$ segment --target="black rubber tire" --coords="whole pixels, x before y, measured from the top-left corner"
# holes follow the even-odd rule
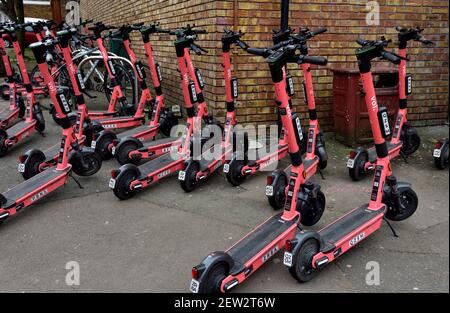
[[[246,177],[246,175],[242,173],[242,169],[246,164],[244,160],[237,160],[229,164],[231,165],[230,166],[229,171],[226,175],[226,177],[229,183],[234,186],[239,186],[245,181]]]
[[[364,166],[365,164],[368,160],[368,156],[367,152],[361,152],[355,160],[354,165],[354,167],[349,169],[349,174],[352,180],[354,181],[358,181],[362,180],[365,176],[366,171],[365,173]]]
[[[301,219],[300,221],[302,225],[307,226],[312,226],[318,223],[320,220],[325,210],[326,204],[326,199],[324,194],[321,190],[317,193],[318,205],[317,211],[313,209],[314,208],[310,205],[304,205],[297,209],[300,213],[301,215]],[[299,200],[298,205],[301,203]]]
[[[187,193],[189,193],[195,190],[198,184],[198,181],[196,180],[196,176],[199,170],[199,165],[196,161],[194,163],[187,167],[186,173],[184,181],[180,180],[179,180],[181,188]]]
[[[200,285],[199,293],[212,294],[220,294],[221,292],[220,287],[223,280],[228,276],[229,272],[229,265],[224,262],[219,262],[212,267],[206,276],[202,279],[202,283]]]
[[[421,144],[421,140],[418,134],[413,134],[409,137],[410,139],[410,141],[409,142],[403,141],[403,145],[401,150],[405,156],[409,156],[413,154],[419,149]]]
[[[130,152],[138,149],[139,148],[136,142],[130,140],[120,145],[119,149],[116,150],[115,155],[115,156],[117,160],[121,165],[130,164],[138,164],[140,161],[140,159],[133,159],[129,158],[129,154]]]
[[[95,150],[100,156],[103,160],[108,160],[112,158],[113,156],[111,152],[108,148],[109,144],[112,143],[115,138],[112,134],[107,134],[109,135],[101,136],[100,138],[97,142],[96,140],[96,146]]]
[[[267,197],[270,205],[271,205],[274,210],[281,210],[283,207],[286,201],[285,189],[287,185],[287,178],[283,175],[277,182],[274,187],[274,194],[273,196],[269,196]]]
[[[5,156],[8,152],[8,147],[5,146],[4,143],[7,138],[7,133],[3,131],[0,131],[0,157],[1,157]]]
[[[437,169],[442,170],[446,169],[448,167],[449,163],[449,147],[450,146],[446,145],[442,148],[441,152],[441,156],[438,158],[435,157],[434,160],[435,165]]]
[[[25,164],[25,169],[22,175],[25,181],[35,176],[40,173],[39,169],[40,165],[41,164],[45,161],[44,157],[40,154],[32,154],[27,160]]]
[[[73,172],[79,176],[86,177],[92,176],[94,175],[101,169],[102,165],[102,160],[100,156],[95,152],[94,153],[90,153],[86,154],[83,155],[83,158],[84,162],[89,166],[86,169],[82,167],[80,162],[73,164],[73,169],[72,167]]]
[[[135,192],[134,190],[130,190],[129,187],[132,181],[133,181],[137,178],[139,174],[133,169],[128,169],[124,171],[126,172],[121,173],[116,181],[115,187],[114,187],[113,191],[116,197],[121,200],[125,200],[129,199],[134,196]]]
[[[289,271],[293,278],[302,283],[307,282],[314,278],[317,274],[318,271],[313,268],[312,264],[312,260],[314,256],[319,252],[319,242],[315,239],[309,239],[304,242],[299,250],[294,257],[293,264]]]
[[[172,112],[168,111],[162,116],[161,116],[159,121],[161,134],[162,133],[165,137],[170,137],[172,128],[179,124],[178,117],[174,116]]]
[[[418,197],[414,190],[410,188],[406,188],[400,191],[400,196],[401,202],[405,209],[401,212],[398,212],[392,208],[389,204],[385,203],[388,205],[387,211],[385,215],[386,218],[392,221],[401,221],[405,220],[414,214],[418,207]]]

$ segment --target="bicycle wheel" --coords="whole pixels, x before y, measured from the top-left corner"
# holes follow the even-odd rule
[[[116,73],[115,77],[117,82],[119,83],[123,93],[129,103],[136,104],[137,100],[136,89],[135,90],[136,82],[136,77],[133,69],[128,63],[118,61],[114,61],[114,66]],[[111,86],[111,81],[106,68],[104,71],[104,92],[108,102],[110,101],[113,90]]]

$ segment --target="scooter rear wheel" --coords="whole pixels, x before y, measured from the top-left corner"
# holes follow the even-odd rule
[[[388,219],[392,221],[401,221],[405,220],[414,214],[417,209],[418,205],[418,197],[414,190],[410,188],[399,189],[400,195],[400,200],[403,208],[399,210],[395,209],[391,203],[385,203],[388,207],[385,216]],[[386,202],[392,202],[391,200]]]
[[[26,159],[24,172],[22,173],[23,179],[27,180],[35,176],[40,173],[39,167],[45,160],[42,154],[33,154],[27,160]]]
[[[2,157],[6,155],[8,151],[7,145],[6,147],[5,144],[4,144],[7,138],[7,135],[5,131],[1,130],[0,131],[0,157]]]
[[[214,265],[213,267],[204,278],[200,286],[199,293],[217,294],[221,293],[221,286],[223,279],[225,279],[229,271],[227,263],[222,262]]]
[[[355,159],[353,168],[349,168],[349,174],[353,181],[359,181],[363,179],[365,172],[365,164],[368,160],[368,154],[365,152],[361,152]]]
[[[438,158],[435,157],[434,160],[436,168],[442,170],[449,166],[449,149],[448,145],[445,145],[441,150],[441,156]]]
[[[95,152],[91,152],[93,153],[87,153],[82,155],[84,163],[88,166],[86,168],[82,166],[81,162],[75,162],[75,164],[73,164],[73,172],[79,176],[86,177],[92,176],[94,175],[101,169],[102,165],[102,160],[100,156]]]
[[[122,144],[121,144],[119,149],[117,149],[116,153],[115,153],[117,161],[122,165],[127,164],[136,164],[140,162],[140,159],[134,159],[129,157],[130,152],[133,151],[137,150],[139,148],[136,142],[132,141],[128,141]]]
[[[131,182],[135,180],[138,176],[138,174],[135,170],[131,169],[128,169],[124,171],[126,172],[121,173],[117,179],[113,191],[117,198],[121,200],[126,200],[131,198],[135,193],[135,191],[130,189]]]
[[[197,174],[199,170],[199,164],[195,162],[186,167],[185,178],[184,180],[180,180],[180,185],[183,190],[188,193],[193,191],[195,190],[198,183],[197,178]]]
[[[229,172],[226,175],[228,182],[234,186],[239,186],[245,181],[246,177],[243,173],[242,175],[242,170],[245,165],[245,164],[244,160],[236,160],[230,164]]]
[[[107,134],[109,135],[101,136],[99,139],[96,143],[96,147],[95,151],[100,155],[103,160],[108,160],[112,158],[113,157],[111,152],[108,147],[111,142],[115,139],[113,135]]]
[[[313,239],[308,239],[301,247],[294,257],[293,266],[288,269],[293,278],[302,283],[307,282],[314,278],[317,274],[317,270],[313,268],[312,262],[313,258],[319,251],[319,244],[317,240]]]

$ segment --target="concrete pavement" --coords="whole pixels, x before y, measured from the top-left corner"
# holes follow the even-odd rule
[[[264,195],[265,174],[258,174],[238,188],[231,188],[222,174],[215,174],[207,183],[191,194],[184,194],[174,176],[124,202],[118,201],[108,187],[110,170],[119,167],[115,161],[107,161],[98,175],[88,178],[78,178],[85,189],[79,189],[72,180],[63,188],[4,223],[0,229],[0,292],[187,292],[191,267],[212,251],[225,249],[273,213]],[[393,161],[394,171],[398,179],[411,182],[419,197],[420,205],[416,214],[406,221],[393,224],[400,237],[395,239],[386,225],[374,235],[364,241],[355,249],[324,270],[310,283],[301,285],[291,278],[279,254],[235,291],[240,292],[449,292],[449,171],[437,171],[433,166],[431,152],[434,146],[434,140],[448,135],[448,126],[418,129],[423,141],[421,149],[405,164],[401,159]],[[345,165],[349,149],[335,142],[332,134],[327,134],[327,146],[330,156],[329,166],[324,172],[325,180],[315,177],[327,197],[327,209],[322,219],[313,229],[319,229],[354,207],[368,201],[371,179],[356,183],[350,181]],[[59,142],[60,130],[46,114],[47,128],[46,137],[31,137],[0,160],[0,193],[23,181],[16,168],[17,156],[31,147],[48,147]],[[79,286],[67,286],[64,280],[68,271],[64,268],[69,260],[80,263],[81,279]],[[365,267],[370,260],[380,263],[381,281],[380,286],[367,286],[365,279],[368,272]],[[6,107],[6,102],[0,101],[0,109]]]

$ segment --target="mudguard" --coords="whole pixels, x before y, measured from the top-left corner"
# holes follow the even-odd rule
[[[43,161],[44,160],[46,159],[45,155],[41,150],[37,149],[31,149],[24,153],[23,156],[25,160],[23,163],[26,164],[31,157],[35,155],[39,155]]]
[[[138,140],[137,138],[133,137],[129,136],[131,137],[126,137],[121,139],[116,147],[116,151],[119,151],[124,144],[130,142],[130,141],[136,143],[137,147],[138,147],[137,149],[143,148],[143,144],[142,141]]]
[[[140,177],[141,175],[141,173],[138,167],[139,166],[137,166],[133,164],[124,164],[126,165],[122,165],[116,172],[118,172],[118,175],[116,176],[116,180],[119,180],[123,174],[124,173],[128,170],[134,170],[137,175],[137,177]]]
[[[325,246],[321,237],[320,234],[314,231],[308,230],[303,230],[295,235],[293,239],[291,241],[293,245],[293,250],[292,248],[291,254],[295,256],[301,248],[302,246],[307,240],[312,238],[317,240],[319,243],[321,252],[325,252],[323,250]]]
[[[358,147],[355,152],[356,152],[355,157],[352,159],[356,159],[363,153],[367,153],[367,150],[366,149],[362,147]]]
[[[271,175],[273,178],[272,186],[275,186],[277,182],[282,178],[280,177],[285,177],[287,182],[289,182],[289,179],[285,171],[280,169],[276,169],[278,170],[273,171]]]
[[[200,284],[202,283],[202,279],[207,276],[210,270],[217,264],[223,262],[227,264],[230,271],[232,269],[234,265],[234,261],[231,257],[230,255],[225,252],[220,251],[216,251],[208,255],[200,264],[196,266],[199,272],[199,276],[198,280]]]
[[[77,162],[79,158],[79,155],[83,156],[91,154],[96,153],[94,149],[89,147],[83,147],[83,148],[77,151],[73,150],[70,151],[68,160],[69,162],[69,163],[73,164],[73,162]]]
[[[117,134],[110,130],[103,130],[96,136],[95,141],[96,144],[102,141],[104,139],[102,138],[111,137],[113,141],[115,139],[117,138]],[[95,147],[90,146],[95,149],[96,149],[98,145]],[[95,133],[95,128],[94,131]]]
[[[95,120],[91,122],[94,133],[96,136],[100,134],[103,130],[104,132],[104,128],[101,123]]]
[[[388,206],[392,207],[393,206],[391,202],[390,203],[391,195],[391,190],[390,188],[386,183],[383,189],[383,197],[382,202]],[[403,190],[408,189],[412,189],[412,184],[411,184],[407,182],[401,182],[401,181],[397,183],[398,192],[399,190],[400,194]]]

